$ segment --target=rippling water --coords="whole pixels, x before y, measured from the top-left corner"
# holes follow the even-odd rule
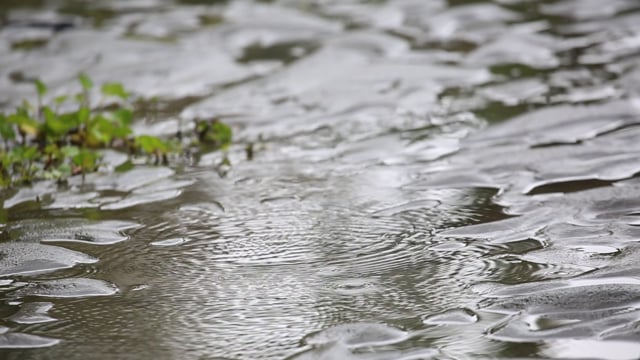
[[[358,1],[354,0],[206,1],[194,0],[76,1],[7,1],[0,4],[0,108],[8,109],[34,92],[29,80],[38,76],[51,86],[53,95],[73,91],[76,72],[85,71],[98,82],[119,80],[148,102],[136,130],[168,135],[197,117],[219,117],[234,126],[237,142],[228,154],[233,166],[221,170],[219,152],[186,159],[171,167],[142,166],[128,172],[95,174],[61,187],[46,182],[1,193],[0,228],[0,355],[8,359],[516,359],[637,359],[640,355],[640,183],[635,175],[640,172],[640,3],[634,0]],[[112,169],[127,158],[109,151],[104,158]],[[253,143],[254,159],[248,161],[244,148]]]

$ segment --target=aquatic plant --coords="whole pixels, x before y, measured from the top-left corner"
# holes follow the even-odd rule
[[[95,107],[90,98],[94,83],[87,75],[81,74],[77,77],[81,87],[80,93],[69,96],[60,96],[53,99],[51,104],[44,104],[44,98],[48,91],[47,86],[39,80],[34,81],[38,102],[34,105],[25,100],[10,114],[0,113],[0,186],[6,187],[46,179],[64,180],[71,176],[97,171],[101,163],[100,149],[116,149],[127,153],[131,156],[147,156],[150,162],[167,164],[169,155],[178,154],[185,150],[185,146],[192,147],[207,144],[207,148],[221,149],[229,146],[232,136],[231,127],[217,120],[197,120],[192,133],[186,136],[179,131],[174,137],[163,138],[149,135],[134,136],[131,126],[135,115],[130,93],[120,83],[112,82],[102,84],[100,88],[101,99]]]

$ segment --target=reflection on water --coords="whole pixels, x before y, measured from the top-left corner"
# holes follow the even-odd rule
[[[636,359],[640,351],[639,219],[638,144],[640,117],[640,5],[635,1],[450,1],[398,0],[376,1],[174,1],[168,0],[58,1],[7,1],[0,6],[0,108],[8,109],[34,93],[29,80],[38,77],[52,86],[51,96],[74,91],[73,78],[82,70],[98,81],[121,81],[148,102],[135,128],[157,134],[173,133],[197,117],[220,117],[234,126],[238,142],[228,153],[233,166],[221,177],[218,152],[188,159],[171,168],[142,166],[128,172],[90,175],[61,187],[49,182],[3,193],[0,214],[0,354],[7,359],[71,358],[318,359],[570,358]],[[114,169],[127,158],[107,151],[107,166]],[[247,161],[244,146],[253,142],[255,159]]]

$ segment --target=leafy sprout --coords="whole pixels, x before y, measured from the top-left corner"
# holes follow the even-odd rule
[[[47,86],[40,80],[33,80],[38,101],[35,107],[26,100],[11,113],[0,113],[0,186],[6,187],[46,179],[63,181],[70,176],[90,173],[99,170],[101,163],[100,150],[107,148],[126,152],[131,156],[145,156],[155,163],[167,164],[169,157],[184,151],[182,143],[198,147],[205,144],[208,148],[225,149],[231,144],[232,132],[230,127],[216,119],[207,121],[197,120],[195,129],[191,135],[191,140],[181,133],[173,138],[164,138],[148,135],[134,135],[131,127],[135,113],[130,101],[131,95],[122,84],[115,82],[107,82],[100,86],[101,99],[100,104],[111,104],[107,107],[92,108],[89,99],[90,93],[94,86],[93,82],[86,74],[82,73],[77,76],[81,89],[80,93],[71,96],[65,95],[54,97],[50,105],[44,104],[44,98],[48,91]],[[60,112],[61,105],[75,100],[76,110]],[[117,104],[112,104],[114,98],[118,100]]]
[[[130,94],[124,88],[122,84],[118,83],[110,82],[111,83],[106,83],[102,85],[101,90],[102,94],[106,96],[112,96],[120,98],[124,100],[128,98]]]
[[[41,80],[37,79],[34,82],[35,84],[38,96],[41,98],[47,93],[48,89],[47,87]]]
[[[89,91],[91,90],[93,86],[93,82],[86,74],[82,73],[81,72],[78,76],[79,81],[84,91]]]

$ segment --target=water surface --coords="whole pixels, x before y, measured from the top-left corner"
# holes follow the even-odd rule
[[[63,186],[46,182],[2,192],[0,216],[0,354],[7,359],[579,359],[636,359],[640,354],[640,223],[639,140],[640,132],[640,5],[635,1],[536,0],[456,1],[393,0],[383,1],[200,1],[188,0],[54,1],[10,1],[0,5],[0,108],[7,109],[34,95],[30,79],[40,78],[51,86],[53,96],[75,90],[74,77],[82,70],[98,82],[121,81],[145,102],[135,131],[169,135],[198,118],[219,118],[234,126],[236,143],[228,152],[232,167],[220,167],[223,154],[214,152],[175,161],[171,167],[141,166],[125,173],[96,173]],[[108,151],[105,168],[118,166],[127,156]],[[246,158],[245,145],[253,143],[253,159]]]

